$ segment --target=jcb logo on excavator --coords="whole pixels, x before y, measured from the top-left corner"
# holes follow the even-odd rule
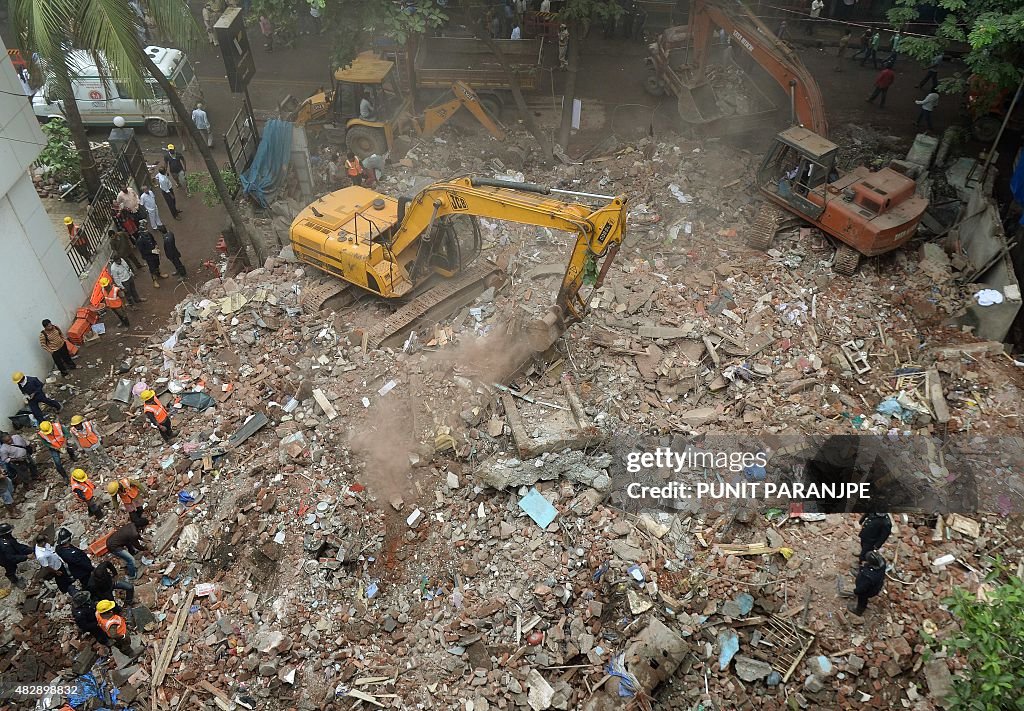
[[[468,209],[468,204],[465,199],[453,193],[449,193],[449,198],[452,210],[464,210]]]

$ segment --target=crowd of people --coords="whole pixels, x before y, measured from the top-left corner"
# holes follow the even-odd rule
[[[58,591],[69,596],[71,615],[80,631],[102,644],[117,646],[124,654],[135,654],[130,641],[130,607],[134,597],[133,581],[139,574],[136,554],[147,549],[141,538],[149,521],[144,514],[145,485],[134,479],[116,476],[116,463],[107,450],[99,424],[79,413],[62,423],[63,404],[46,393],[46,380],[17,371],[11,375],[26,405],[13,419],[16,426],[29,425],[36,429],[36,437],[0,431],[0,499],[10,520],[21,518],[14,496],[33,487],[41,473],[36,454],[47,455],[83,514],[94,519],[104,518],[104,506],[85,467],[105,474],[106,492],[127,519],[114,529],[96,553],[113,555],[125,563],[124,577],[111,561],[94,561],[89,551],[73,546],[70,528],[60,528],[52,540],[44,533],[34,537],[34,547],[16,539],[12,523],[0,522],[0,563],[10,584],[26,587],[17,566],[34,558],[43,573],[35,578],[54,582]],[[110,263],[96,283],[104,306],[125,327],[130,326],[125,306],[144,302],[134,283],[134,269],[147,267],[156,289],[169,275],[162,271],[160,250],[182,279],[188,274],[172,233],[163,223],[150,185],[146,185],[140,194],[126,183],[113,201],[115,229],[108,230],[112,249]],[[39,345],[51,356],[56,371],[65,377],[78,367],[75,361],[77,348],[57,325],[45,318],[39,336]],[[165,443],[174,440],[172,416],[153,390],[141,384],[133,392],[142,403],[142,419],[159,432]],[[184,161],[169,144],[157,180],[173,215],[177,216],[174,191],[187,192]],[[73,220],[67,220],[72,237]],[[150,230],[154,225],[159,238]]]
[[[47,396],[41,379],[14,372],[12,378],[23,395],[37,429],[38,441],[32,441],[17,433],[0,433],[0,496],[9,518],[16,521],[22,515],[14,501],[15,491],[31,487],[41,475],[35,454],[44,449],[77,505],[68,509],[98,520],[105,517],[105,507],[84,465],[110,476],[104,489],[124,519],[105,539],[105,543],[85,550],[74,545],[70,527],[59,528],[52,540],[45,532],[35,536],[33,547],[16,539],[12,523],[0,522],[0,564],[10,585],[24,588],[28,584],[18,571],[19,565],[34,558],[42,572],[36,580],[52,580],[58,591],[68,596],[71,615],[79,630],[101,644],[116,646],[122,653],[133,656],[142,651],[132,648],[130,637],[130,607],[134,600],[134,584],[139,574],[138,553],[148,550],[142,536],[150,522],[145,513],[144,497],[149,493],[141,481],[116,475],[116,464],[104,446],[103,437],[97,423],[80,414],[72,417],[67,428],[60,421],[63,404]],[[143,406],[143,418],[167,443],[174,439],[172,418],[153,390],[144,386],[138,396]],[[94,561],[94,555],[110,554],[125,564],[124,576],[111,560]],[[68,473],[65,462],[82,464]]]

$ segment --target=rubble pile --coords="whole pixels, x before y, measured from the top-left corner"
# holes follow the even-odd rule
[[[402,347],[367,349],[364,333],[391,308],[363,297],[334,311],[306,311],[301,297],[321,280],[286,250],[251,272],[213,281],[178,306],[167,329],[129,353],[120,372],[83,397],[111,396],[98,415],[111,456],[148,485],[149,547],[135,618],[147,648],[141,658],[80,661],[147,708],[305,708],[609,709],[654,696],[663,708],[936,708],[960,662],[944,655],[925,661],[925,637],[952,624],[937,602],[956,584],[980,591],[994,551],[1016,561],[1021,553],[1020,373],[1000,348],[941,325],[960,304],[932,249],[909,250],[865,263],[851,279],[830,272],[834,249],[817,231],[801,227],[780,236],[767,254],[745,248],[743,239],[759,205],[747,189],[758,157],[717,142],[674,144],[648,139],[545,171],[557,187],[597,194],[625,193],[630,200],[629,234],[585,322],[570,329],[554,354],[501,384],[486,375],[502,351],[490,340],[550,307],[571,246],[568,235],[483,220],[486,259],[502,256],[512,280],[437,322],[420,323]],[[856,560],[856,519],[846,514],[708,503],[673,511],[629,513],[613,506],[627,452],[676,445],[680,438],[779,435],[871,434],[889,439],[957,435],[960,451],[983,458],[976,495],[998,501],[1002,516],[902,514],[886,547],[890,579],[864,619],[846,614],[836,597]],[[5,605],[1,641],[64,667],[81,649],[63,599],[13,591]],[[104,535],[115,516],[96,524],[53,479],[26,504],[39,524],[68,525],[85,545]],[[379,188],[393,195],[452,172],[454,156],[441,142],[416,145]],[[467,145],[459,171],[530,179],[535,156],[523,146]],[[144,425],[128,392],[144,381],[170,405],[179,436],[171,448]],[[935,452],[923,477],[951,492],[958,472]],[[766,468],[783,466],[781,445]],[[57,647],[35,634],[42,624]]]

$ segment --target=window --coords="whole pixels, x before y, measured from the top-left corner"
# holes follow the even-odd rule
[[[192,83],[195,77],[194,71],[191,65],[188,61],[183,60],[179,65],[172,79],[173,84],[177,90],[184,90]]]
[[[131,99],[135,98],[133,94],[127,85],[121,82],[115,81],[114,83],[119,98],[124,99]]]

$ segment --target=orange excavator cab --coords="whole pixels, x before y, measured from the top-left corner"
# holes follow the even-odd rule
[[[651,48],[655,77],[649,82],[655,90],[675,93],[683,122],[699,126],[720,125],[735,120],[721,111],[721,104],[707,78],[711,46],[717,27],[725,31],[735,51],[744,53],[765,70],[789,96],[793,126],[776,135],[758,170],[757,181],[761,193],[777,206],[815,225],[839,243],[832,269],[840,273],[853,274],[862,255],[873,256],[897,249],[912,238],[929,202],[916,195],[916,181],[888,167],[875,172],[861,165],[844,174],[837,166],[838,146],[827,139],[828,125],[819,87],[798,56],[739,0],[692,0],[687,31],[671,28]],[[766,250],[785,214],[769,205],[763,209],[746,241],[752,246]]]

